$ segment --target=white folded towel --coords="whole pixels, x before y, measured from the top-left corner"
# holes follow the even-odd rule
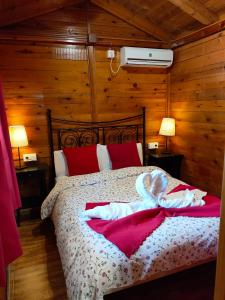
[[[104,220],[115,220],[146,209],[154,208],[158,207],[158,200],[162,197],[165,192],[168,182],[166,173],[160,170],[154,170],[150,173],[144,173],[138,176],[136,183],[136,189],[139,194],[143,199],[142,201],[138,201],[129,203],[111,203],[107,205],[103,206],[98,206],[92,209],[87,210],[81,213],[81,217],[86,218],[100,218]]]
[[[192,206],[201,206],[205,205],[205,201],[202,199],[207,193],[197,189],[190,190],[186,189],[187,190],[184,190],[168,194],[158,200],[158,204],[162,207],[167,208],[180,208]]]
[[[155,208],[159,206],[166,208],[181,208],[191,206],[201,206],[205,205],[205,201],[202,199],[207,193],[197,189],[192,190],[188,190],[188,189],[172,193],[165,195],[165,191],[168,185],[168,181],[166,173],[160,170],[154,170],[150,173],[144,173],[138,176],[136,183],[136,189],[138,193],[143,199],[142,201],[139,201],[127,203],[118,203],[114,202],[107,205],[101,206],[96,206],[95,208],[84,211],[81,213],[81,217],[86,219],[93,218],[99,218],[105,220],[115,220],[146,209],[150,209]]]
[[[154,170],[150,173],[146,172],[139,175],[136,181],[136,190],[141,197],[142,197],[144,201],[148,201],[149,203],[149,208],[156,208],[158,205],[158,201],[164,194],[168,184],[168,181],[166,173],[161,170]]]
[[[138,212],[147,209],[152,208],[150,203],[147,201],[135,201],[137,202],[125,203],[111,203],[107,205],[101,206],[96,206],[95,208],[84,211],[81,213],[81,217],[86,218],[99,218],[105,220],[115,220],[120,218],[125,217],[136,212]]]

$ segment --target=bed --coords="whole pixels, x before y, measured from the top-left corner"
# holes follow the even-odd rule
[[[121,168],[116,170],[104,169],[96,173],[74,176],[58,176],[56,184],[42,205],[41,214],[43,218],[51,217],[54,224],[58,247],[64,272],[69,299],[101,300],[106,295],[122,289],[148,281],[197,265],[207,262],[216,258],[219,223],[219,218],[215,217],[192,218],[188,217],[167,218],[152,234],[145,239],[136,252],[132,254],[129,258],[112,243],[102,235],[92,230],[80,216],[87,202],[128,202],[140,200],[135,188],[135,183],[137,176],[146,171],[150,172],[158,167],[151,166]],[[93,143],[124,142],[132,139],[145,145],[145,110],[137,116],[120,120],[120,126],[115,121],[86,124],[79,123],[75,128],[73,123],[51,118],[50,111],[48,113],[51,153],[53,154],[55,144],[59,152],[61,147],[88,144]],[[167,174],[169,183],[167,188],[168,192],[177,186],[184,183]],[[62,123],[70,126],[62,129],[61,125],[56,125],[54,130],[54,122]],[[54,162],[54,155],[52,155],[52,163]],[[139,117],[140,123],[135,122]]]

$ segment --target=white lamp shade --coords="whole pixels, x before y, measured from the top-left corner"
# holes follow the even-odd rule
[[[175,136],[175,119],[173,118],[163,118],[160,129],[159,134],[165,136]]]
[[[14,147],[21,147],[26,146],[28,145],[28,141],[26,131],[24,126],[22,125],[17,125],[15,126],[9,126],[9,130],[10,136],[11,146]]]

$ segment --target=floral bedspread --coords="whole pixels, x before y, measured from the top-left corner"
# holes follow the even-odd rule
[[[68,298],[75,300],[98,300],[103,299],[103,295],[134,284],[139,281],[148,280],[154,275],[177,268],[191,265],[204,260],[216,257],[219,225],[219,218],[196,218],[184,217],[168,218],[145,240],[136,253],[128,259],[117,247],[102,236],[91,229],[79,216],[85,208],[85,202],[124,201],[134,201],[141,200],[135,189],[135,183],[137,176],[143,172],[152,171],[155,167],[133,167],[113,171],[107,170],[92,174],[61,178],[43,203],[41,213],[43,219],[51,216],[54,222],[58,248],[60,254],[67,287]],[[182,182],[169,176],[168,192]]]

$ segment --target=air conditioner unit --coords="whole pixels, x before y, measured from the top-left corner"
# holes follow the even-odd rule
[[[121,66],[142,66],[167,68],[171,66],[173,61],[173,51],[169,49],[158,49],[146,48],[126,47],[122,47],[120,51],[120,54]]]

